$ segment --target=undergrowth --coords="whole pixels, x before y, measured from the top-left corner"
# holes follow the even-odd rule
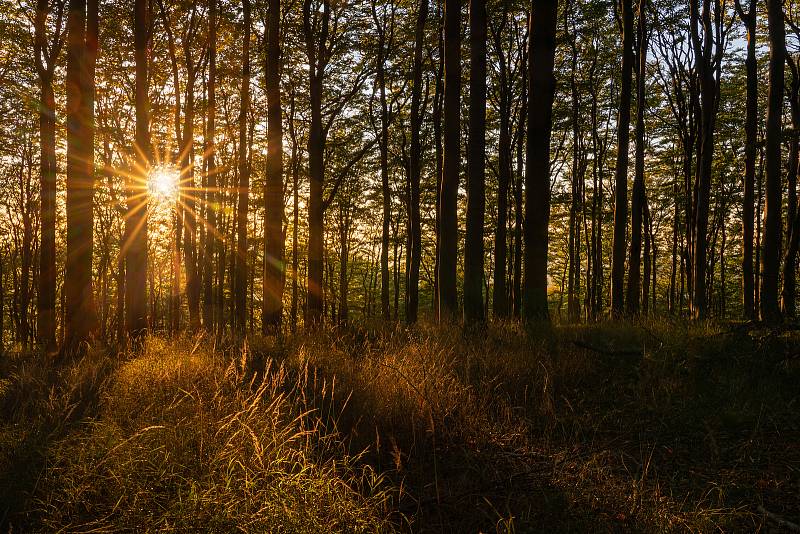
[[[69,365],[49,365],[36,355],[9,355],[0,365],[0,499],[4,523],[16,530],[327,532],[331,531],[562,532],[613,531],[660,532],[758,531],[776,525],[775,517],[800,520],[800,419],[797,415],[800,377],[800,335],[792,329],[761,331],[742,325],[668,323],[663,321],[555,328],[531,333],[510,322],[471,332],[422,324],[416,327],[327,328],[285,339],[253,338],[248,346],[215,348],[207,339],[149,339],[141,355],[110,355],[97,351]]]

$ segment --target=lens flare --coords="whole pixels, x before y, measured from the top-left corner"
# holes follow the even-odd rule
[[[149,191],[152,196],[162,200],[174,200],[177,196],[179,177],[179,171],[175,168],[171,166],[161,166],[154,167],[150,173],[148,184]]]

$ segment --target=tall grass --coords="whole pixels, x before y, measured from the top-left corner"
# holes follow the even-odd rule
[[[43,468],[31,492],[30,510],[9,522],[20,521],[22,528],[46,531],[161,531],[324,532],[328,531],[375,532],[391,530],[387,517],[391,495],[378,474],[342,449],[341,437],[326,431],[316,411],[291,392],[304,385],[280,367],[269,368],[268,380],[247,383],[232,361],[188,343],[149,339],[143,355],[118,364],[105,381],[93,383],[98,392],[96,413],[74,422],[68,432],[56,432],[54,438],[42,444]],[[51,397],[60,399],[48,410],[58,418],[68,417],[75,397],[67,388]],[[60,379],[91,383],[86,360],[63,372]],[[44,407],[28,408],[24,403],[16,408],[19,418]]]
[[[400,529],[424,532],[753,531],[768,526],[759,506],[793,520],[799,515],[794,488],[800,487],[800,420],[797,416],[800,338],[796,332],[751,331],[728,325],[672,323],[662,321],[555,328],[546,332],[525,331],[513,322],[471,332],[422,324],[416,327],[326,328],[285,339],[251,339],[249,345],[214,348],[202,338],[171,340],[150,338],[141,354],[113,357],[96,351],[73,365],[50,367],[35,356],[18,356],[1,364],[0,502],[9,502],[5,522],[22,530],[111,531],[380,532]]]

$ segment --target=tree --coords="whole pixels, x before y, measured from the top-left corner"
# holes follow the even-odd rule
[[[96,316],[93,297],[92,280],[94,166],[94,72],[97,48],[98,24],[98,0],[69,0],[67,25],[67,195],[66,199],[67,229],[66,275],[64,285],[66,317],[64,351],[68,353],[81,350],[84,343],[88,341],[96,325]]]
[[[40,189],[41,201],[40,206],[41,236],[38,311],[38,332],[39,342],[49,352],[56,348],[56,252],[55,248],[56,224],[56,175],[55,98],[53,86],[53,78],[58,59],[64,40],[62,33],[62,25],[64,9],[64,0],[56,1],[51,7],[48,0],[38,0],[34,22],[34,56],[39,79],[41,105],[39,111],[40,157]],[[46,33],[47,20],[51,12],[55,20],[52,39],[49,43]]]
[[[283,298],[285,263],[285,239],[282,226],[284,214],[283,153],[283,137],[280,83],[281,67],[280,30],[280,0],[269,0],[269,17],[267,25],[266,66],[265,78],[266,84],[268,131],[266,172],[264,193],[265,203],[264,287],[262,329],[265,334],[270,330],[280,329],[283,311]]]
[[[251,23],[250,0],[243,0],[243,36],[239,123],[239,150],[238,154],[239,180],[237,193],[236,242],[236,264],[234,293],[235,305],[235,329],[241,335],[245,334],[247,315],[248,254],[248,237],[247,232],[249,185],[248,136],[248,115],[250,104],[250,60],[249,56],[250,46]]]
[[[386,62],[389,51],[393,47],[394,27],[394,4],[385,7],[380,18],[377,11],[377,2],[373,0],[371,4],[373,20],[378,37],[376,60],[376,83],[379,94],[380,108],[380,131],[379,138],[380,166],[382,201],[382,224],[380,264],[381,272],[381,307],[383,320],[390,320],[389,293],[389,265],[388,267],[391,212],[391,194],[389,180],[389,166],[388,162],[390,113],[386,90]]]
[[[128,211],[125,221],[126,272],[125,291],[126,327],[128,335],[133,342],[139,342],[147,328],[147,309],[148,203],[148,182],[150,151],[148,77],[148,59],[147,55],[149,6],[147,0],[136,0],[134,7],[135,94],[136,130],[136,140],[135,147],[137,159],[135,169],[136,179],[128,179]]]
[[[754,190],[756,166],[758,105],[758,69],[756,57],[756,0],[750,0],[747,14],[743,9],[739,0],[735,4],[740,18],[747,28],[746,82],[747,92],[745,127],[745,168],[743,188],[743,207],[742,220],[743,228],[742,273],[743,311],[746,319],[755,319],[754,292],[753,252],[754,200]]]
[[[457,208],[460,158],[460,103],[461,69],[460,0],[444,0],[444,26],[443,57],[444,64],[443,141],[443,159],[440,189],[438,267],[438,318],[440,322],[453,321],[457,316],[458,303],[457,290],[458,226]]]
[[[549,321],[547,298],[548,279],[547,270],[549,213],[550,209],[550,144],[553,118],[552,112],[555,89],[554,62],[558,1],[554,0],[540,0],[532,2],[530,22],[528,82],[529,88],[528,98],[525,185],[525,243],[523,303],[523,315],[527,322]]]
[[[626,246],[626,234],[628,213],[627,196],[628,187],[627,180],[629,149],[630,108],[634,57],[633,11],[632,0],[621,0],[622,14],[622,62],[620,96],[617,124],[617,152],[615,172],[614,209],[611,278],[611,313],[618,318],[623,313],[624,299],[624,281]]]
[[[483,241],[485,206],[485,167],[486,133],[486,9],[484,0],[470,0],[469,12],[470,20],[470,74],[468,162],[466,225],[464,272],[464,323],[482,322],[484,318],[483,293],[483,281],[484,245]]]
[[[407,293],[406,306],[406,322],[412,324],[417,321],[419,300],[419,278],[422,249],[422,239],[420,209],[420,182],[422,162],[421,151],[422,104],[423,53],[425,25],[429,9],[428,0],[420,0],[417,14],[414,37],[414,47],[412,93],[410,124],[409,188],[410,192],[409,221],[410,243],[409,256],[409,269],[406,289]]]
[[[218,173],[216,161],[216,106],[217,46],[217,0],[209,0],[208,52],[207,111],[205,162],[207,182],[207,211],[206,219],[208,227],[206,245],[203,251],[203,324],[205,329],[210,332],[215,330],[215,322],[222,323],[214,294],[213,282],[214,278],[213,259],[221,256],[222,243],[219,237],[217,214],[220,196],[218,189]]]
[[[692,256],[691,304],[692,314],[695,319],[705,319],[707,312],[707,279],[708,227],[712,174],[714,154],[714,134],[722,56],[724,49],[724,9],[720,0],[714,0],[712,15],[712,0],[703,0],[703,11],[699,14],[697,2],[690,3],[690,33],[695,57],[699,88],[700,127],[698,160],[693,205],[694,219],[692,232],[694,250]],[[704,33],[700,38],[700,26]]]
[[[769,32],[770,55],[769,64],[769,81],[765,151],[766,171],[766,189],[764,209],[764,237],[761,258],[762,282],[761,280],[760,318],[765,322],[774,323],[780,320],[780,313],[778,297],[781,238],[781,158],[782,116],[784,93],[784,73],[786,57],[785,33],[782,2],[778,0],[767,0],[767,20]]]
[[[638,54],[637,85],[637,108],[636,131],[635,170],[633,189],[631,223],[632,228],[631,235],[628,288],[627,292],[626,315],[631,316],[638,315],[640,309],[641,289],[641,262],[642,230],[646,198],[644,179],[645,133],[645,123],[644,118],[646,102],[645,97],[646,89],[647,41],[646,0],[640,0],[639,5],[637,38],[639,42]]]
[[[330,59],[331,50],[328,45],[330,19],[331,19],[329,0],[323,0],[321,10],[316,9],[312,10],[312,0],[304,0],[303,11],[303,26],[308,64],[308,69],[311,116],[308,143],[310,191],[308,209],[309,227],[307,283],[307,321],[312,324],[321,321],[323,316],[323,284],[324,218],[323,197],[324,169],[324,147],[322,116],[322,92],[325,69]]]

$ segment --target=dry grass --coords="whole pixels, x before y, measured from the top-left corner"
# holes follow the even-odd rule
[[[73,365],[55,369],[41,365],[33,355],[4,361],[0,389],[4,416],[0,428],[0,502],[9,502],[4,522],[30,531],[177,530],[319,532],[327,531],[572,532],[599,531],[676,532],[757,531],[769,526],[758,505],[796,522],[800,517],[796,496],[800,493],[800,419],[797,415],[800,339],[796,331],[752,331],[733,325],[661,323],[559,327],[547,332],[525,332],[513,323],[472,332],[421,325],[413,329],[327,329],[281,341],[257,338],[243,351],[206,349],[203,341],[150,339],[143,356],[116,361],[98,352]]]

